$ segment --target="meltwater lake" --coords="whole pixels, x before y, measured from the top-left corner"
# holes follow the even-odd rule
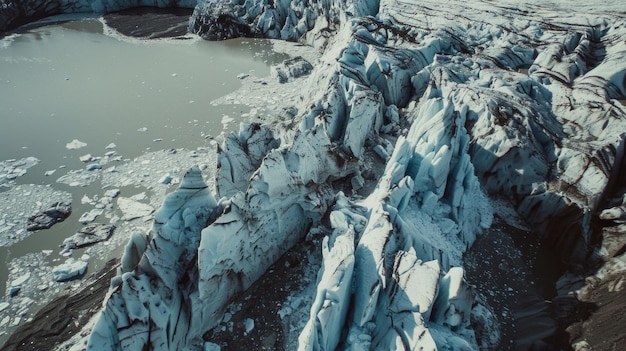
[[[107,189],[120,188],[120,197],[135,197],[136,201],[150,202],[143,194],[147,189],[135,184],[117,184],[113,181],[105,182],[105,172],[111,173],[133,162],[158,163],[160,156],[172,154],[176,150],[179,155],[194,154],[198,148],[215,149],[211,144],[222,133],[237,129],[243,115],[247,116],[251,109],[243,105],[220,105],[210,102],[239,88],[242,76],[251,75],[262,77],[269,76],[270,65],[283,61],[286,55],[273,53],[271,41],[242,39],[219,42],[209,42],[190,35],[167,39],[144,40],[120,35],[108,26],[103,18],[83,18],[33,26],[0,39],[0,162],[36,157],[39,161],[12,181],[0,185],[0,195],[27,184],[36,184],[71,194],[72,212],[70,217],[49,229],[37,231],[16,242],[0,245],[0,311],[0,346],[11,330],[30,318],[41,301],[23,291],[15,297],[9,297],[10,284],[16,275],[34,280],[35,276],[15,268],[33,257],[44,257],[32,265],[58,265],[66,259],[59,254],[64,239],[72,235],[83,225],[78,220],[82,214],[94,208],[94,202]],[[85,184],[59,181],[61,177],[76,170],[86,173],[86,167],[103,162],[99,180]],[[72,257],[89,259],[88,274],[98,270],[109,257],[94,258],[94,251],[78,250]],[[24,230],[11,224],[12,218],[0,212],[0,235],[9,236]],[[43,295],[59,293],[52,283],[39,281],[38,285]],[[120,256],[123,245],[108,249],[110,256]],[[28,216],[29,208],[18,200],[15,206],[25,206],[17,215]],[[161,177],[161,174],[145,174],[136,177]],[[100,215],[98,222],[108,223],[110,219]],[[143,155],[154,155],[139,161],[132,160]],[[152,168],[153,173],[159,172],[157,166]],[[81,284],[80,280],[68,283]]]

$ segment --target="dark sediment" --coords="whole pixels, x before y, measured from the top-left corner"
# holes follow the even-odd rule
[[[193,9],[176,8],[170,8],[164,9],[148,7],[139,7],[103,15],[107,25],[124,35],[144,39],[171,38],[175,38],[185,36],[188,32],[188,26],[189,18],[193,12]]]
[[[626,335],[623,331],[623,326],[626,321],[626,273],[622,272],[608,275],[600,279],[587,272],[586,280],[582,274],[565,273],[566,267],[558,255],[541,243],[536,234],[511,227],[496,217],[494,225],[478,238],[465,255],[467,278],[487,299],[500,323],[501,331],[501,342],[497,350],[617,350],[626,345]],[[622,231],[620,236],[623,240],[626,236]]]
[[[553,263],[547,257],[537,260],[541,256],[549,256],[542,252],[537,234],[507,225],[503,220],[496,216],[493,226],[479,237],[466,254],[464,258],[467,278],[487,300],[500,324],[501,340],[498,350],[557,350],[561,348],[558,327],[550,301],[550,295],[554,295],[554,279],[545,280],[545,272],[538,272],[539,269],[544,270],[547,263],[555,272],[549,275],[558,275],[559,266],[557,257],[553,257]],[[536,263],[543,260],[541,267]]]
[[[605,251],[607,262],[601,263],[601,275],[591,275],[584,279],[584,284],[576,297],[579,303],[575,312],[570,314],[566,324],[570,325],[566,328],[572,344],[577,346],[576,350],[622,350],[626,344],[626,334],[623,329],[626,322],[626,272],[619,267],[626,261],[626,224],[600,223],[601,243]]]
[[[622,285],[626,279],[626,274],[623,273],[608,277],[597,286],[590,286],[580,298],[584,301],[589,313],[589,318],[579,321],[568,328],[572,338],[573,343],[581,342],[589,345],[592,350],[617,350],[622,349],[626,343],[626,333],[624,333],[624,327],[626,324],[626,291],[623,286],[617,287],[618,283]]]
[[[51,350],[57,345],[67,340],[80,331],[86,322],[101,309],[102,303],[109,288],[111,278],[115,276],[120,260],[110,260],[102,270],[93,274],[85,280],[79,290],[68,295],[60,296],[44,307],[34,316],[33,320],[20,326],[10,337],[1,350],[6,351],[18,350],[23,351],[30,351]]]
[[[70,203],[60,202],[56,202],[47,209],[33,216],[29,217],[27,225],[27,231],[34,231],[43,229],[47,229],[51,227],[55,224],[63,221],[71,214],[72,210]]]
[[[296,349],[295,340],[291,340],[286,334],[294,331],[286,324],[291,324],[291,328],[303,327],[298,322],[298,317],[288,314],[283,321],[280,315],[280,309],[289,306],[288,296],[294,296],[294,292],[298,292],[300,308],[311,305],[314,296],[307,296],[305,287],[315,283],[316,273],[321,265],[321,253],[317,249],[320,245],[319,240],[303,241],[283,255],[277,262],[272,265],[264,275],[247,290],[232,301],[228,313],[232,313],[232,317],[228,321],[223,321],[204,335],[205,339],[220,346],[222,351],[249,350],[270,350],[279,351]],[[255,328],[246,333],[245,324],[247,319],[253,319]],[[308,308],[304,309],[308,318]]]

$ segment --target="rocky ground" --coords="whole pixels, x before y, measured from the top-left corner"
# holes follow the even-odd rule
[[[205,337],[206,341],[217,345],[223,350],[293,350],[297,348],[297,339],[308,318],[308,311],[301,307],[310,305],[314,299],[315,285],[317,278],[317,273],[321,266],[321,253],[316,249],[320,241],[320,237],[301,243],[281,257],[275,264],[271,266],[266,275],[262,277],[245,292],[238,296],[230,303],[222,320],[215,328],[207,333]]]

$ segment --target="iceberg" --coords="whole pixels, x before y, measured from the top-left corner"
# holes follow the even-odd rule
[[[70,150],[73,150],[82,148],[86,146],[87,146],[87,144],[77,139],[73,139],[72,141],[66,144],[66,148]]]

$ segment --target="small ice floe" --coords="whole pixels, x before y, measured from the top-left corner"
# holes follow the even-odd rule
[[[87,143],[82,142],[77,139],[75,139],[70,142],[66,144],[66,148],[70,150],[79,149],[84,147],[87,146]]]
[[[81,204],[94,204],[94,202],[89,196],[85,194],[81,199]]]
[[[101,165],[97,163],[95,163],[88,165],[86,168],[86,170],[90,171],[102,169],[102,167]]]
[[[65,239],[62,246],[67,250],[69,250],[86,247],[96,243],[108,240],[112,235],[116,228],[116,226],[111,224],[91,223],[78,230],[74,235]]]
[[[80,156],[79,159],[82,162],[86,162],[84,163],[90,162],[94,160],[93,156],[90,154],[85,154],[87,155]]]
[[[64,257],[68,257],[72,256],[73,252],[73,244],[71,243],[67,240],[72,238],[69,238],[64,241],[64,245],[62,249],[58,254]]]
[[[22,288],[21,286],[10,286],[8,290],[8,296],[11,297],[15,297],[21,292]]]
[[[96,208],[82,214],[78,221],[81,223],[89,223],[95,221],[96,218],[104,212],[103,209],[98,209]]]
[[[123,214],[122,220],[130,220],[151,215],[154,211],[154,208],[151,206],[128,198],[120,197],[117,201],[118,207]]]
[[[45,172],[44,175],[45,176],[49,176],[53,175],[56,171],[56,169],[52,170],[50,170]]]
[[[137,131],[140,132],[145,132],[149,129],[146,127],[140,127],[142,128],[138,128]]]
[[[161,184],[170,184],[172,180],[173,179],[171,175],[167,174],[160,178],[158,182]]]
[[[255,323],[253,319],[249,318],[247,318],[244,323],[245,327],[245,333],[246,335],[250,333],[254,328],[255,327]]]
[[[104,197],[114,198],[118,196],[120,193],[121,192],[120,189],[109,189],[111,190],[107,190],[104,194]]]
[[[108,150],[116,148],[116,144],[115,143],[111,143],[104,148]]]
[[[221,123],[223,126],[223,128],[227,128],[230,123],[234,121],[234,119],[228,115],[223,115],[221,122]]]
[[[12,281],[11,280],[10,286],[13,287],[19,287],[23,285],[31,276],[31,274],[30,272],[26,272]]]
[[[53,275],[53,279],[58,282],[68,281],[79,277],[84,274],[87,268],[88,262],[80,260],[76,260],[72,258],[69,258],[62,264],[53,268],[52,271]]]
[[[14,297],[18,295],[22,289],[24,283],[25,283],[31,278],[31,274],[30,272],[26,272],[10,282],[8,289],[7,289],[9,298],[10,297]]]

